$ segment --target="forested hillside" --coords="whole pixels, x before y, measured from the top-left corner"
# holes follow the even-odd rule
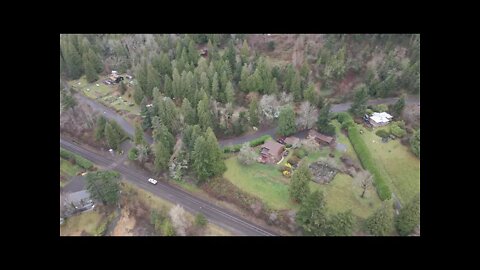
[[[240,135],[250,127],[271,123],[278,115],[279,106],[294,101],[298,111],[300,102],[307,101],[319,110],[327,102],[333,103],[351,100],[355,90],[367,86],[370,98],[398,96],[402,93],[418,94],[420,90],[420,35],[390,35],[386,34],[348,35],[333,34],[319,35],[290,34],[286,35],[206,34],[179,35],[169,34],[82,34],[82,35],[60,35],[60,69],[61,81],[74,80],[84,76],[88,82],[94,82],[114,70],[119,72],[133,75],[135,84],[127,89],[137,105],[154,103],[153,108],[140,107],[145,129],[152,127],[155,116],[160,117],[174,134],[179,129],[182,122],[188,124],[199,123],[204,131],[210,126],[218,136]],[[154,99],[159,96],[171,98],[166,100]],[[170,106],[161,106],[164,101]]]

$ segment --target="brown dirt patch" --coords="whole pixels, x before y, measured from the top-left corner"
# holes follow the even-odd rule
[[[131,236],[135,235],[132,232],[135,227],[136,221],[134,217],[130,215],[129,211],[126,209],[122,209],[120,218],[112,233],[112,236]]]

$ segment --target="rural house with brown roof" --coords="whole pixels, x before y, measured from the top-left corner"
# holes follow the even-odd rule
[[[269,140],[264,143],[261,148],[260,157],[260,161],[264,163],[275,163],[281,159],[285,146],[273,140]]]

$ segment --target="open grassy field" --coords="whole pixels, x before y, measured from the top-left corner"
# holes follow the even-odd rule
[[[399,140],[391,140],[386,143],[382,143],[381,138],[375,134],[376,128],[372,131],[364,129],[365,132],[361,135],[365,143],[369,149],[380,170],[387,176],[386,179],[387,183],[403,204],[407,203],[416,194],[420,192],[420,161],[415,155],[411,153],[407,146],[402,145]]]
[[[100,76],[98,81],[92,83],[88,83],[83,75],[80,79],[70,81],[69,85],[82,92],[86,96],[99,102],[118,111],[125,112],[129,114],[138,115],[140,114],[138,106],[134,104],[133,96],[128,97],[129,93],[133,95],[133,90],[130,86],[122,97],[118,91],[117,92],[118,85],[105,85],[102,81],[107,78],[104,76]],[[126,83],[128,87],[128,82],[126,82]]]
[[[294,209],[298,210],[299,205],[291,201],[289,197],[288,189],[290,178],[284,178],[274,165],[253,164],[247,168],[238,163],[236,155],[226,160],[227,170],[224,175],[225,178],[241,189],[260,198],[267,204],[274,209]],[[361,218],[366,218],[376,210],[382,203],[374,190],[368,190],[364,199],[360,197],[362,190],[358,184],[353,182],[352,178],[348,175],[339,173],[332,182],[327,185],[318,184],[314,182],[310,182],[311,191],[319,190],[323,191],[326,197],[327,205],[331,212],[335,213],[345,211],[351,209],[353,214]],[[328,151],[319,151],[314,153],[317,159],[322,155],[326,156]],[[312,161],[316,160],[309,156]]]
[[[286,163],[287,158],[278,165],[272,165],[255,163],[247,167],[244,166],[239,163],[236,156],[232,156],[225,161],[228,170],[224,173],[224,177],[238,187],[246,192],[259,197],[267,204],[274,209],[298,209],[298,205],[290,200],[288,191],[288,187],[291,179],[284,177],[278,168]],[[311,153],[304,160],[309,164],[317,160],[321,157],[327,157],[330,152],[329,147],[323,147],[319,150]],[[336,153],[335,158],[338,161],[340,154],[334,151]],[[314,187],[320,186],[312,181],[311,186]],[[291,156],[293,151],[291,151],[287,157]]]
[[[361,218],[366,218],[374,212],[377,208],[381,206],[381,201],[376,192],[372,189],[367,190],[364,198],[361,198],[362,190],[360,186],[353,182],[353,180],[348,174],[338,173],[335,177],[333,181],[326,185],[323,185],[312,182],[310,184],[311,191],[319,190],[324,192],[328,209],[333,213],[343,212],[351,209],[353,214]]]
[[[281,172],[274,165],[270,165],[255,163],[247,167],[242,166],[237,160],[236,155],[226,160],[227,171],[224,173],[224,177],[238,187],[246,192],[259,197],[270,207],[274,209],[288,209],[292,207],[288,193],[288,179],[282,176]]]

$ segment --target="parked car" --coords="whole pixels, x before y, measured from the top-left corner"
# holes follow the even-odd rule
[[[281,137],[276,140],[278,143],[279,143],[284,145],[285,143],[285,138],[287,137]]]
[[[156,185],[158,181],[154,179],[150,178],[149,177],[148,182],[149,182],[155,185]]]

